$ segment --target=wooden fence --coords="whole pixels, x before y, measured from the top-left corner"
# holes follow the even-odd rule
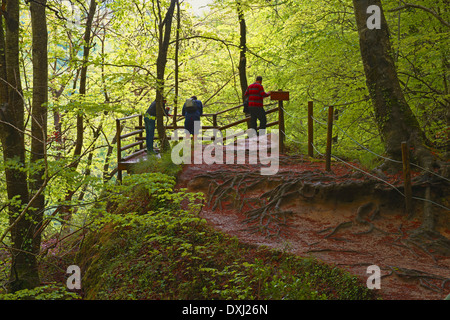
[[[116,130],[117,160],[118,180],[122,181],[122,171],[128,171],[130,167],[146,155],[145,134],[145,127],[143,121],[143,115],[133,115],[116,119]],[[280,90],[272,92],[271,99],[279,102],[276,106],[267,110],[266,115],[277,113],[279,119],[267,123],[266,127],[279,126],[279,144],[280,152],[284,152],[285,129],[283,101],[289,100],[289,92]],[[237,109],[242,109],[244,105],[239,105],[214,113],[204,113],[201,118],[206,118],[213,124],[202,126],[202,130],[215,129],[222,131],[248,122],[250,118],[246,116],[242,113],[242,118],[223,125],[219,125],[219,117],[224,116]],[[180,122],[184,120],[184,116],[177,114],[177,108],[174,108],[174,114],[169,116],[164,116],[166,121],[164,126],[166,131],[180,129],[185,127]],[[131,128],[124,124],[132,121]],[[155,131],[155,140],[159,139]],[[224,141],[231,137],[223,137]],[[275,104],[270,104],[270,108]],[[237,137],[234,134],[232,138]]]

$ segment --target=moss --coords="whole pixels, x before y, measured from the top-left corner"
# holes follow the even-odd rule
[[[113,210],[93,218],[98,228],[87,235],[79,252],[76,262],[82,270],[82,285],[86,299],[278,299],[375,299],[375,293],[349,274],[315,260],[305,259],[286,253],[240,243],[237,239],[216,231],[197,215],[202,204],[203,195],[172,190],[176,181],[170,176],[158,173],[151,174],[131,175],[128,185],[118,186],[115,191],[122,192],[116,199],[118,205],[109,206]]]
[[[202,220],[190,214],[184,213],[170,217],[153,216],[155,220],[161,219],[165,221],[166,229],[145,225],[135,228],[113,228],[109,225],[87,238],[80,254],[80,265],[84,270],[83,284],[86,299],[371,299],[375,298],[373,291],[368,290],[358,279],[343,271],[312,259],[305,259],[263,247],[258,247],[241,244],[236,239],[213,230]],[[157,225],[164,225],[164,221],[158,221]]]

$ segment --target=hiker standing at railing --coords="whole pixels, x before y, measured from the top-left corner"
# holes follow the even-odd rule
[[[187,99],[183,106],[182,111],[182,116],[185,116],[185,122],[184,124],[185,128],[189,133],[189,135],[193,135],[195,141],[197,140],[197,136],[199,132],[200,125],[195,126],[195,121],[200,121],[200,118],[203,114],[203,106],[202,101],[198,100],[196,96],[192,96],[191,98]]]
[[[271,92],[265,92],[262,83],[262,77],[257,75],[255,82],[248,87],[244,95],[246,97],[248,96],[248,108],[250,115],[250,128],[251,128],[258,132],[257,128],[257,120],[259,120],[260,124],[259,130],[266,130],[267,119],[263,104],[263,98],[270,96]]]
[[[145,128],[146,132],[146,142],[147,154],[156,154],[156,153],[153,148],[154,135],[156,120],[156,101],[153,101],[149,107],[144,115]],[[163,108],[165,115],[169,115],[168,114],[165,104],[166,104],[166,99],[163,99]]]

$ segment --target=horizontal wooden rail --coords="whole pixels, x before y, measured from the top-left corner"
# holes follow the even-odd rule
[[[221,131],[237,125],[243,123],[247,122],[248,120],[248,118],[244,118],[244,119],[239,120],[228,124],[221,127],[217,128],[218,129]]]
[[[184,127],[185,126],[180,126],[174,127],[173,125],[169,125],[164,127],[169,130],[179,129],[183,129]],[[210,129],[220,129],[214,126],[202,126],[201,128],[205,130]]]
[[[147,151],[144,149],[141,150],[137,151],[132,154],[128,155],[130,156],[125,157],[121,160],[126,161],[127,161],[132,159],[138,155],[143,154]]]
[[[135,114],[137,115],[132,115],[121,118],[116,119],[116,121],[122,121],[138,117],[142,116],[139,114]]]
[[[243,107],[243,104],[239,105],[225,110],[220,111],[216,113],[215,114],[215,115],[219,115],[225,113],[236,109],[239,108]]]
[[[135,142],[130,144],[129,144],[123,147],[121,147],[120,151],[124,151],[134,147],[142,144],[142,142]]]
[[[116,129],[118,172],[118,180],[122,181],[122,170],[129,170],[129,166],[137,161],[136,159],[146,154],[146,147],[144,143],[146,139],[143,134],[145,133],[145,126],[143,122],[143,115],[132,115],[116,119]],[[206,113],[201,116],[211,118],[213,125],[208,125],[202,126],[202,130],[215,129],[221,131],[248,122],[250,118],[246,116],[243,118],[224,125],[218,125],[218,117],[223,114],[243,107],[243,104],[236,106],[214,113]],[[284,131],[284,121],[282,105],[280,103],[277,107],[267,110],[265,114],[271,114],[275,112],[279,113],[278,120],[266,124],[266,128],[277,125]],[[164,126],[166,130],[172,130],[185,128],[177,122],[185,120],[185,116],[177,115],[177,108],[174,108],[174,114],[169,116],[174,120],[169,122],[169,125],[166,120]],[[138,118],[138,124],[134,123],[134,131],[122,133],[125,129],[121,122]],[[227,137],[222,137],[223,141],[229,140],[245,134],[247,130],[242,131]],[[139,147],[138,149],[125,156],[122,155],[123,152],[131,149],[135,147]],[[124,141],[134,136],[134,142]],[[153,139],[158,139],[157,134]],[[280,143],[284,142],[280,137]],[[272,106],[275,104],[270,104],[266,106]]]
[[[137,135],[143,132],[142,130],[137,130],[132,132],[131,132],[120,136],[121,139],[124,139],[132,136]],[[144,129],[145,129],[145,127],[141,128]]]

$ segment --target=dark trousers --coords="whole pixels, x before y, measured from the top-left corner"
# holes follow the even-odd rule
[[[156,121],[155,120],[144,117],[145,126],[146,134],[146,143],[147,151],[153,151],[153,145],[154,137],[155,125]]]
[[[266,113],[263,107],[249,107],[250,119],[250,128],[254,129],[257,133],[258,132],[257,121],[258,119],[260,124],[259,129],[266,129],[267,122]]]

